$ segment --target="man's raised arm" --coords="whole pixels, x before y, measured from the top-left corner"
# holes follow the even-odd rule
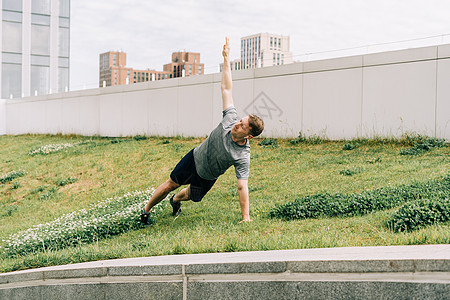
[[[230,38],[226,37],[226,42],[224,46],[223,45],[223,50],[222,54],[224,58],[224,64],[222,72],[222,76],[221,87],[223,106],[223,111],[232,105],[233,105],[232,90],[232,80],[230,63],[229,56],[230,50],[229,39]]]

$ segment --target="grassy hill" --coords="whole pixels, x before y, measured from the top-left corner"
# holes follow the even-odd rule
[[[18,255],[9,255],[3,251],[7,239],[12,235],[89,207],[107,199],[122,196],[133,191],[144,191],[165,181],[178,160],[203,140],[198,138],[133,137],[127,138],[109,138],[53,135],[24,135],[20,136],[0,136],[0,246],[0,272],[52,265],[72,263],[103,259],[173,254],[305,248],[450,243],[450,227],[448,223],[432,225],[415,231],[396,233],[386,226],[386,222],[397,208],[379,211],[362,216],[317,218],[289,221],[269,218],[269,213],[274,207],[301,197],[322,193],[347,194],[431,180],[443,177],[450,172],[450,147],[421,146],[422,137],[409,137],[393,140],[384,139],[345,141],[328,141],[317,138],[251,140],[252,154],[249,186],[251,223],[240,224],[240,210],[233,167],[229,169],[200,203],[183,203],[183,213],[177,218],[171,217],[171,210],[167,206],[157,217],[154,224],[146,228],[134,227],[124,233],[56,250],[49,248]]]

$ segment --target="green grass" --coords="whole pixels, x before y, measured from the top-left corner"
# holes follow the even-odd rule
[[[322,193],[354,193],[386,187],[426,181],[442,177],[450,172],[450,149],[448,145],[415,155],[400,155],[401,151],[412,146],[410,139],[351,140],[356,147],[345,146],[349,141],[329,141],[321,139],[288,140],[276,139],[268,145],[258,145],[262,140],[251,140],[252,153],[250,178],[249,182],[251,223],[238,224],[241,216],[236,189],[236,180],[233,168],[227,171],[200,203],[183,203],[183,214],[174,219],[169,208],[149,227],[131,231],[89,244],[52,251],[39,252],[12,258],[0,252],[0,272],[38,267],[103,259],[172,254],[356,246],[397,245],[450,243],[450,227],[448,223],[428,226],[413,232],[396,233],[384,225],[396,209],[374,212],[363,216],[326,218],[286,221],[268,218],[269,211],[276,206],[304,196]],[[25,172],[22,176],[0,184],[0,241],[35,225],[49,222],[64,215],[112,197],[118,197],[132,191],[156,187],[167,179],[172,169],[183,155],[200,143],[204,139],[192,138],[141,137],[119,138],[83,137],[79,136],[21,135],[23,136],[0,136],[0,177],[13,172]],[[27,155],[32,150],[45,145],[66,143],[78,145],[58,152],[45,155]],[[350,176],[341,175],[342,170],[359,170]]]

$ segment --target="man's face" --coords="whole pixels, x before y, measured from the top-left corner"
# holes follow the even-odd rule
[[[231,131],[231,133],[237,137],[241,138],[249,136],[250,128],[249,123],[249,119],[248,115],[237,122],[234,126]]]

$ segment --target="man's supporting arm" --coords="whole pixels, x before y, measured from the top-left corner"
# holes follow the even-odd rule
[[[223,110],[224,110],[233,105],[232,90],[232,80],[230,63],[229,56],[230,49],[229,40],[227,36],[225,45],[223,46],[223,50],[222,54],[224,58],[224,64],[222,72],[222,76],[221,87],[223,106]]]
[[[246,179],[238,179],[237,182],[238,193],[239,199],[242,215],[242,221],[240,222],[244,222],[251,221],[249,214],[249,201],[248,184],[248,180]]]

